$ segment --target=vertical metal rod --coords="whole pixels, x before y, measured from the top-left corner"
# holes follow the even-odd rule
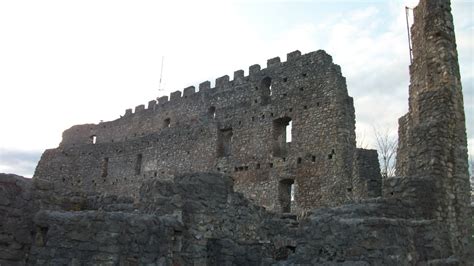
[[[161,68],[160,73],[159,87],[158,90],[160,91],[162,90],[161,86],[162,84],[163,68],[164,60],[164,56],[162,56]]]
[[[410,64],[413,63],[412,53],[411,38],[409,22],[409,12],[410,8],[406,6],[405,8],[406,14],[406,22],[408,38],[409,53],[410,59]]]

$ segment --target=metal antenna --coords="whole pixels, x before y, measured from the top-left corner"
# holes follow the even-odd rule
[[[411,8],[410,8],[406,6],[405,8],[406,14],[406,22],[408,38],[409,53],[410,59],[410,64],[413,63],[412,46],[411,42],[411,38],[409,22],[409,12]]]
[[[161,89],[162,83],[163,72],[164,56],[162,56],[162,57],[161,68],[160,75],[159,86],[158,91],[163,91],[162,87]]]

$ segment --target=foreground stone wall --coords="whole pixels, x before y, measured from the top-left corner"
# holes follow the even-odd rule
[[[355,195],[352,189],[353,165],[355,153],[355,118],[352,98],[348,96],[345,79],[342,75],[339,66],[334,64],[331,57],[322,50],[302,55],[298,50],[288,54],[286,62],[280,62],[279,58],[268,59],[267,68],[261,70],[259,65],[250,66],[248,76],[241,70],[235,72],[233,80],[226,76],[217,79],[213,89],[208,81],[201,84],[197,93],[193,86],[171,94],[170,98],[162,97],[149,103],[148,107],[138,106],[134,112],[128,109],[124,116],[114,121],[74,126],[64,132],[60,147],[44,152],[35,173],[35,178],[49,180],[64,190],[75,190],[131,196],[138,200],[140,184],[150,179],[167,180],[184,173],[209,172],[228,174],[235,178],[235,189],[267,209],[282,212],[298,211],[316,207],[341,205],[354,197],[365,198],[367,194]],[[293,192],[294,200],[289,200]]]
[[[31,196],[31,179],[26,178],[10,174],[0,174],[0,265],[24,265],[27,259],[27,255],[31,245],[34,232],[32,217],[35,210]]]
[[[241,194],[233,192],[233,181],[229,176],[202,173],[178,176],[173,180],[152,180],[143,184],[139,201],[135,203],[115,197],[101,198],[85,195],[83,209],[63,210],[41,210],[34,215],[35,234],[31,249],[27,251],[28,265],[203,265],[458,265],[462,262],[452,255],[447,228],[437,220],[419,219],[414,202],[397,199],[374,199],[334,208],[323,208],[309,212],[298,221],[295,215],[270,213],[263,208],[253,204]]]

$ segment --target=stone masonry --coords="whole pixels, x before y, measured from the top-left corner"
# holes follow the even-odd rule
[[[142,182],[152,179],[166,180],[185,173],[204,172],[228,174],[233,177],[236,189],[250,199],[269,210],[284,212],[306,210],[316,207],[340,205],[354,198],[376,197],[381,195],[381,177],[378,170],[377,156],[356,156],[355,137],[355,118],[352,98],[348,96],[345,79],[341,74],[340,67],[334,64],[331,57],[322,50],[301,56],[299,50],[288,54],[286,62],[280,62],[279,58],[268,59],[267,68],[261,69],[258,64],[250,67],[248,76],[241,70],[235,72],[232,81],[226,76],[217,79],[213,89],[208,81],[200,84],[198,93],[193,86],[173,93],[169,99],[165,96],[158,99],[158,103],[150,101],[147,108],[142,105],[136,107],[134,113],[128,109],[124,116],[114,121],[74,126],[64,132],[60,147],[44,152],[34,177],[54,181],[63,188],[137,197]],[[353,165],[357,165],[357,171],[366,175],[360,179],[353,171]],[[353,189],[353,179],[366,189]],[[372,179],[378,187],[366,184]],[[360,167],[372,168],[376,171],[365,170]],[[354,161],[355,157],[362,161]]]
[[[437,219],[449,225],[450,237],[452,249],[460,252],[465,251],[469,236],[468,229],[469,208],[470,204],[467,143],[462,91],[452,16],[449,1],[421,1],[419,5],[415,10],[415,23],[412,28],[413,56],[413,62],[410,67],[409,112],[400,119],[397,175],[403,176],[404,186],[401,190],[414,199],[421,210],[423,217],[431,219]]]
[[[474,247],[469,246],[469,194],[466,141],[461,87],[449,0],[420,0],[412,30],[414,60],[411,66],[410,107],[408,114],[400,119],[397,176],[382,181],[375,151],[354,148],[354,116],[352,104],[339,69],[323,51],[302,55],[292,52],[284,64],[273,58],[265,70],[253,65],[247,78],[238,70],[233,81],[221,77],[212,90],[206,82],[196,94],[193,88],[185,89],[183,96],[173,93],[170,100],[152,101],[146,109],[142,105],[116,121],[77,126],[65,131],[60,147],[45,151],[33,179],[0,173],[0,265],[298,265],[474,265]],[[286,125],[292,122],[291,142],[286,141]]]

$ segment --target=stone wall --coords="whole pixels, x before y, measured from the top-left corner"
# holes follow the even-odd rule
[[[354,197],[351,189],[352,167],[355,154],[355,118],[352,98],[348,96],[345,79],[341,74],[340,67],[334,64],[331,57],[322,50],[302,55],[297,51],[289,54],[286,62],[280,62],[279,57],[268,60],[267,68],[261,69],[257,64],[250,67],[248,76],[241,70],[235,72],[233,80],[226,76],[217,79],[213,89],[208,81],[201,84],[197,93],[193,86],[171,94],[170,98],[162,97],[146,106],[138,106],[134,112],[128,110],[124,116],[114,121],[74,126],[63,133],[63,140],[58,148],[49,150],[44,153],[35,172],[35,178],[49,180],[64,189],[132,196],[138,198],[138,189],[143,182],[152,179],[167,180],[184,173],[209,172],[228,174],[234,178],[236,190],[270,210],[283,212],[303,210],[316,207],[340,205]],[[293,190],[294,200],[289,200]],[[291,123],[291,132],[287,130]]]
[[[410,67],[409,113],[400,119],[400,138],[397,162],[397,174],[404,178],[398,183],[403,187],[397,189],[401,193],[407,195],[417,202],[422,217],[429,219],[437,219],[449,225],[451,246],[454,251],[461,254],[467,251],[469,211],[469,187],[466,133],[462,91],[454,31],[453,21],[449,0],[424,0],[414,10],[414,23],[411,30],[413,47],[413,61]]]
[[[31,179],[29,179],[10,174],[0,174],[0,265],[24,265],[27,259],[27,255],[32,242],[34,231],[32,216],[35,209],[33,206],[31,198]]]
[[[84,199],[83,209],[63,210],[40,210],[34,217],[35,234],[31,249],[27,253],[28,265],[334,265],[460,265],[460,260],[452,255],[454,251],[450,248],[447,228],[437,220],[419,219],[413,202],[394,198],[365,200],[361,203],[314,210],[297,220],[295,215],[271,213],[252,203],[241,194],[233,192],[233,181],[229,176],[202,173],[178,176],[173,180],[152,180],[142,184],[139,202],[127,204],[117,197],[100,199],[88,195]]]
[[[378,197],[382,196],[382,178],[378,158],[378,154],[376,150],[370,150],[357,148],[354,163],[352,186],[354,200],[358,200]]]

